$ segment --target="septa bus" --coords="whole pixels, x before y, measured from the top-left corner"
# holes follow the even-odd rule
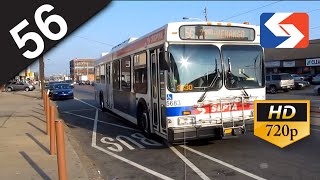
[[[215,22],[173,22],[166,25],[140,38],[131,38],[116,46],[107,54],[97,60],[95,67],[95,97],[102,109],[106,109],[137,125],[147,134],[155,134],[171,142],[190,140],[218,138],[222,138],[227,130],[244,132],[246,121],[253,120],[253,101],[265,99],[265,80],[264,57],[263,49],[260,45],[260,36],[259,27],[246,24]]]

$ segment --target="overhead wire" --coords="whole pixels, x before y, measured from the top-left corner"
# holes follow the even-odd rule
[[[97,43],[105,45],[112,47],[114,47],[114,45],[107,43],[95,40],[85,37],[76,35],[73,37],[82,38],[80,39],[85,39],[85,40]]]
[[[246,14],[252,12],[256,10],[261,9],[268,6],[278,3],[284,0],[280,0],[275,2],[274,2],[261,6],[247,11],[234,15],[231,16],[227,18],[220,20],[221,21],[225,21],[232,18],[240,16],[244,14]]]

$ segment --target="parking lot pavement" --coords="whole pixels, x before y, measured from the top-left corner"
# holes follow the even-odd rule
[[[43,110],[42,101],[33,97],[24,96],[23,93],[27,94],[30,92],[21,92],[18,93],[20,94],[5,92],[0,93],[0,160],[0,179],[20,180],[31,179],[59,179],[58,175],[57,158],[56,156],[51,156],[49,150],[49,137],[45,131],[46,123]],[[69,141],[69,138],[65,137],[66,158],[68,179],[74,179],[85,180],[89,178],[76,152],[71,145]]]
[[[66,123],[70,128],[71,133],[81,147],[84,156],[91,160],[95,165],[100,174],[102,179],[193,179],[277,179],[317,179],[320,175],[319,171],[320,167],[318,150],[320,146],[320,128],[316,126],[311,126],[311,135],[283,149],[277,147],[253,135],[252,129],[243,135],[226,137],[222,140],[216,141],[210,141],[188,142],[176,145],[171,145],[164,143],[158,138],[147,138],[133,125],[111,113],[100,111],[97,104],[94,99],[92,90],[79,87],[75,87],[75,94],[76,99],[56,102],[59,104],[59,110]]]
[[[266,99],[268,99],[273,100],[271,99],[278,100],[276,99],[285,100],[310,100],[310,112],[311,110],[310,116],[311,116],[310,120],[312,125],[320,126],[320,96],[314,93],[313,90],[315,86],[316,85],[311,85],[311,86],[301,90],[292,90],[288,92],[282,92],[280,91],[276,94],[267,94]]]

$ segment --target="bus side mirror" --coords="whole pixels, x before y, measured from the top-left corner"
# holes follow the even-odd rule
[[[159,66],[161,70],[169,70],[169,66],[166,60],[167,58],[168,60],[168,53],[163,51],[162,50],[159,54]]]

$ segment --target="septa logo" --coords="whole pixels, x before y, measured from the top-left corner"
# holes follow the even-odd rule
[[[266,48],[307,48],[309,44],[309,17],[307,13],[263,13],[260,17],[260,23],[261,45]]]

